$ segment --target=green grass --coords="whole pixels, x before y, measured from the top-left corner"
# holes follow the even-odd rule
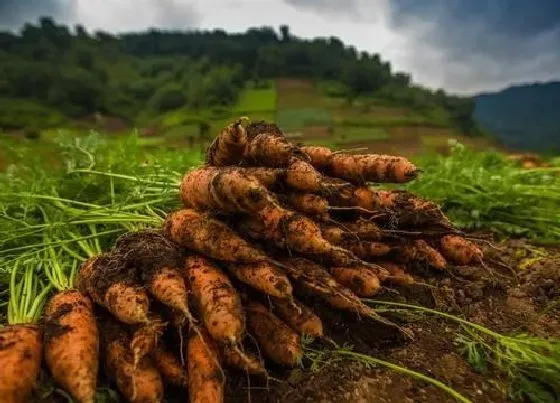
[[[232,108],[232,112],[235,114],[251,114],[252,112],[267,111],[274,111],[276,108],[276,91],[275,86],[271,88],[259,89],[246,89],[242,91],[236,104]]]
[[[327,110],[319,108],[300,108],[298,109],[282,109],[277,111],[276,122],[283,130],[290,131],[296,130],[310,126],[330,125],[330,118]]]

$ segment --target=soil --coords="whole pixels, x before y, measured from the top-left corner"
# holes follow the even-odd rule
[[[446,274],[430,273],[427,277],[416,276],[418,284],[406,287],[401,286],[383,291],[376,299],[410,303],[430,307],[460,316],[501,333],[527,333],[535,335],[560,337],[560,249],[539,248],[521,240],[510,240],[502,242],[482,242],[486,264],[478,266],[450,267]],[[490,366],[482,372],[475,371],[462,352],[456,340],[462,330],[453,322],[425,314],[403,316],[390,313],[390,319],[400,324],[414,335],[414,340],[407,340],[396,333],[367,320],[354,317],[351,313],[338,311],[327,308],[315,299],[302,299],[323,319],[326,334],[339,345],[350,344],[353,351],[391,362],[434,378],[448,385],[473,402],[508,402],[508,380]],[[271,378],[266,381],[227,369],[226,402],[274,403],[279,402],[370,402],[374,403],[421,402],[457,402],[449,394],[430,384],[380,366],[367,366],[355,360],[328,357],[315,369],[307,358],[301,368],[290,370],[267,364]],[[184,393],[172,392],[167,402],[184,401]],[[314,342],[309,348],[327,351],[329,343]],[[51,397],[43,401],[59,401]]]

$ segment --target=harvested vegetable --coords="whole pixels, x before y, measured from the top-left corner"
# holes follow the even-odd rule
[[[187,348],[189,403],[196,403],[223,402],[224,398],[224,392],[223,388],[224,378],[223,372],[220,365],[218,350],[210,336],[203,330],[201,332],[193,333],[188,342]]]
[[[440,247],[439,249],[444,257],[453,263],[459,265],[467,265],[482,262],[483,254],[482,250],[473,243],[458,235],[445,235],[440,241]]]
[[[356,267],[335,267],[331,268],[331,272],[336,281],[352,290],[357,295],[361,297],[368,297],[373,296],[378,293],[381,287],[379,279],[370,269],[358,266]]]
[[[279,128],[274,124],[264,122],[264,120],[259,122],[254,122],[248,125],[246,131],[247,131],[248,141],[244,156],[245,160],[249,165],[273,167],[283,167],[287,166],[294,155],[298,151],[296,147],[288,142]]]
[[[249,374],[256,375],[266,376],[267,372],[262,360],[252,354],[245,352],[241,355],[239,350],[227,345],[221,345],[221,358],[226,365],[239,369]]]
[[[247,142],[247,134],[245,129],[241,124],[243,119],[239,119],[222,130],[212,143],[209,148],[206,155],[206,160],[209,165],[216,166],[221,166],[236,165],[240,160],[244,153]]]
[[[256,338],[263,352],[263,354],[278,364],[292,367],[297,365],[301,360],[303,356],[303,352],[299,335],[261,304],[256,302],[250,302],[247,306],[247,310],[248,326],[251,333]]]
[[[165,347],[163,343],[159,342],[151,352],[151,356],[156,367],[161,374],[164,382],[174,386],[186,389],[188,388],[188,376],[186,367],[182,365],[180,360],[170,351]]]
[[[272,303],[273,311],[277,316],[291,327],[295,331],[302,335],[306,334],[313,337],[323,337],[323,325],[321,319],[308,307],[296,300],[289,300],[274,298],[272,298]]]
[[[221,343],[228,343],[234,346],[240,344],[245,328],[245,316],[241,304],[240,298],[227,276],[207,258],[193,255],[186,258],[185,263],[185,274],[190,285],[193,299],[203,322],[210,336],[215,340]]]
[[[227,265],[228,272],[232,274],[235,278],[268,295],[280,298],[292,298],[292,286],[288,278],[280,269],[270,262],[263,261],[261,262],[246,264],[231,264]]]

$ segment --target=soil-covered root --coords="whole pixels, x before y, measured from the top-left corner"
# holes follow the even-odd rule
[[[136,271],[132,268],[128,267],[126,258],[116,250],[111,250],[83,263],[79,271],[78,284],[81,292],[90,296],[94,302],[105,308],[119,320],[127,324],[137,324],[144,323],[148,320],[149,300],[147,295],[143,288],[137,284]]]
[[[406,266],[387,261],[380,261],[376,263],[384,269],[389,275],[379,279],[383,282],[388,281],[386,282],[404,286],[411,285],[415,283],[414,277],[409,274],[406,270]]]
[[[296,300],[288,300],[275,298],[271,298],[272,311],[282,320],[290,326],[290,327],[301,335],[307,335],[318,338],[323,337],[323,324],[320,318],[308,307]]]
[[[381,242],[363,241],[358,241],[354,240],[344,242],[339,246],[350,251],[358,257],[363,260],[368,261],[384,256],[390,253],[391,249],[389,245]]]
[[[371,297],[375,295],[380,291],[381,287],[379,278],[367,267],[354,266],[350,267],[333,267],[330,269],[332,274],[336,281],[352,290],[357,295],[361,297]]]
[[[162,376],[164,382],[173,386],[185,389],[188,389],[188,378],[187,369],[175,355],[165,347],[163,343],[159,342],[151,352],[151,356],[156,367]]]
[[[76,290],[70,290],[55,294],[46,305],[44,315],[44,355],[46,364],[54,380],[79,403],[93,403],[95,398],[99,361],[99,335],[91,301],[88,297]]]
[[[249,213],[258,211],[269,205],[275,205],[275,200],[271,193],[255,177],[247,175],[238,170],[224,169],[214,167],[204,166],[187,172],[183,178],[180,188],[180,194],[185,207],[201,211],[215,211],[231,213]]]
[[[396,156],[368,154],[357,154],[333,153],[330,157],[327,167],[323,168],[329,175],[343,179],[356,184],[363,184],[367,182],[386,183],[404,183],[415,179],[419,171],[417,167],[405,158]]]
[[[310,164],[320,170],[323,170],[329,167],[330,159],[333,153],[329,148],[320,146],[301,146],[300,151],[307,155],[310,160]]]
[[[41,365],[43,347],[42,338],[42,331],[40,327],[32,325],[17,324],[0,327],[0,377],[0,401],[4,403],[23,403],[27,402],[29,397],[32,392],[38,377]]]
[[[319,258],[335,265],[346,266],[360,262],[358,258],[345,249],[333,245],[323,238],[319,226],[312,220],[304,216],[282,208],[267,208],[254,216],[242,218],[239,224],[240,230],[251,238],[274,243],[279,248]]]
[[[246,264],[229,264],[226,266],[229,273],[242,282],[263,293],[274,297],[291,299],[293,290],[288,277],[280,269],[270,262],[263,261],[261,262]]]
[[[188,341],[187,350],[189,403],[219,403],[224,401],[224,375],[220,363],[219,352],[214,342],[208,334],[202,329],[198,333],[193,332]]]
[[[241,353],[239,349],[236,349],[229,345],[220,345],[220,356],[225,365],[241,370],[252,375],[267,376],[267,372],[263,361],[256,356],[246,351]]]
[[[130,345],[133,355],[133,359],[134,365],[137,365],[143,358],[151,353],[156,346],[159,339],[163,334],[166,324],[160,316],[159,314],[151,313],[148,322],[137,327],[134,331],[131,340]]]
[[[192,294],[193,302],[210,336],[219,343],[227,343],[233,346],[238,346],[241,342],[245,329],[245,315],[241,303],[241,299],[228,277],[210,260],[204,257],[192,255],[187,257],[185,261],[185,275],[188,280]]]
[[[278,126],[272,123],[268,123],[263,121],[251,122],[246,128],[248,141],[244,156],[245,161],[248,165],[272,167],[287,167],[293,156],[298,154],[299,150],[293,145],[289,143]]]
[[[419,239],[413,241],[396,248],[393,253],[397,261],[411,265],[422,265],[432,267],[439,270],[444,270],[447,266],[447,262],[443,256],[435,249],[430,246],[426,241]]]
[[[170,213],[167,217],[163,226],[165,235],[178,244],[183,247],[215,259],[233,263],[253,263],[266,260],[268,259],[264,252],[244,240],[225,224],[215,219],[208,215],[200,213],[190,209],[183,209]]]
[[[322,186],[322,175],[310,164],[298,158],[292,158],[286,172],[286,176],[285,181],[287,186],[295,191],[312,193],[319,192]]]
[[[208,149],[206,155],[206,161],[209,165],[216,166],[220,166],[237,165],[240,161],[244,153],[247,142],[247,134],[245,129],[241,124],[241,120],[238,120],[224,128],[214,140]]]
[[[310,295],[316,295],[320,297],[329,305],[335,308],[356,313],[358,315],[367,317],[391,327],[396,328],[400,331],[403,330],[392,322],[382,317],[372,308],[364,304],[357,295],[349,289],[337,282],[329,272],[322,266],[314,262],[307,259],[306,258],[279,258],[288,275],[292,278],[303,291]]]
[[[180,313],[185,317],[180,322],[187,320],[193,321],[188,308],[188,291],[180,269],[183,263],[183,255],[178,245],[165,237],[160,231],[148,230],[142,230],[125,234],[118,239],[115,248],[126,256],[129,266],[135,268],[150,294],[155,297],[158,301]]]
[[[474,264],[482,262],[483,256],[483,252],[478,246],[462,237],[457,235],[446,235],[439,241],[439,250],[445,258],[454,264],[459,265],[465,265]]]
[[[248,328],[257,341],[264,355],[276,363],[282,365],[292,367],[298,365],[303,357],[303,353],[300,336],[271,312],[263,305],[259,303],[251,301],[247,306]]]

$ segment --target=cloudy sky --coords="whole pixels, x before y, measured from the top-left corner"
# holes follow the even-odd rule
[[[395,69],[412,73],[414,81],[432,87],[442,87],[449,91],[466,94],[503,88],[513,83],[555,80],[560,80],[560,0],[248,0],[0,0],[0,29],[16,30],[26,21],[35,21],[41,15],[52,15],[57,21],[69,24],[81,23],[91,30],[101,29],[114,32],[140,30],[150,27],[182,29],[207,29],[220,28],[230,31],[243,31],[252,26],[274,26],[288,23],[293,34],[303,37],[336,36],[360,50],[380,53],[384,59],[390,60]]]

